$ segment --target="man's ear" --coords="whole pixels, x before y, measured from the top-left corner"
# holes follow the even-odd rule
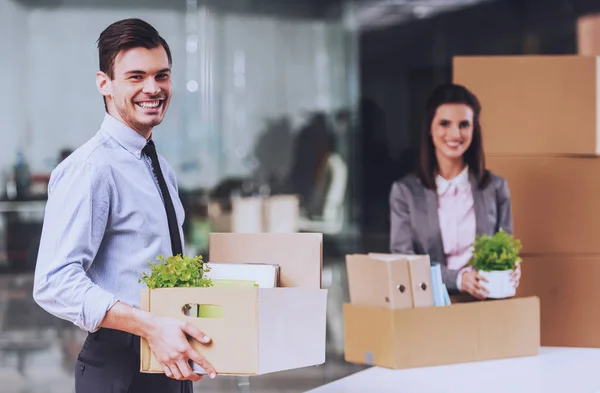
[[[112,86],[110,78],[104,72],[100,71],[96,73],[96,84],[99,91],[104,97],[108,97],[111,96],[112,90]]]

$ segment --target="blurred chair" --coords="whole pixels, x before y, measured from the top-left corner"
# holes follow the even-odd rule
[[[337,234],[341,232],[344,222],[344,201],[348,179],[348,174],[347,165],[340,155],[334,153],[329,156],[327,163],[327,169],[332,177],[326,195],[322,216],[318,217],[300,217],[299,222],[299,230],[309,232],[318,232],[326,234]]]

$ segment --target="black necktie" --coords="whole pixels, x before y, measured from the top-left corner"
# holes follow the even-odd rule
[[[142,151],[151,159],[153,171],[157,179],[163,198],[167,217],[173,256],[183,254],[180,236],[174,206],[164,178],[159,162],[154,142],[150,139]]]

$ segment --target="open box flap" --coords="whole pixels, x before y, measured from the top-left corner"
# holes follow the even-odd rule
[[[318,233],[210,233],[209,262],[228,263],[257,263],[278,264],[280,268],[280,287],[299,287],[321,289],[322,255],[322,234]]]

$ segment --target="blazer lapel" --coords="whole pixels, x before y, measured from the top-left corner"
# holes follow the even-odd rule
[[[426,205],[425,207],[427,214],[427,224],[430,230],[429,249],[432,254],[432,260],[434,259],[439,262],[445,262],[445,258],[443,248],[443,241],[441,235],[438,212],[438,201],[436,192],[433,190],[425,188],[424,190],[425,194],[425,201]]]
[[[483,190],[480,189],[476,177],[472,174],[470,174],[470,180],[472,193],[473,197],[475,214],[476,220],[476,235],[488,234],[489,231],[487,230],[486,209],[485,199],[483,194]]]

